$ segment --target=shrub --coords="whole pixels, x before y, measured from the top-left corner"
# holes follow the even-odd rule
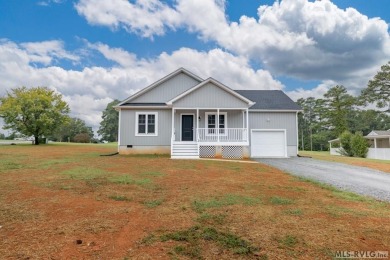
[[[362,157],[362,158],[366,157],[368,150],[368,144],[367,140],[363,138],[363,136],[361,132],[357,132],[354,134],[352,134],[348,131],[344,131],[340,136],[340,142],[342,149],[340,149],[340,153],[343,155],[351,157]]]
[[[345,131],[340,135],[339,140],[340,138],[340,144],[342,148],[341,150],[340,148],[340,153],[343,155],[352,157],[353,155],[351,144],[352,136],[353,136],[349,131]]]
[[[366,139],[364,139],[363,135],[361,132],[357,132],[356,134],[352,136],[351,143],[352,150],[353,156],[365,158],[367,154],[368,150],[368,143]]]
[[[89,143],[90,141],[90,136],[86,133],[78,133],[80,134],[76,134],[74,137],[74,142],[81,143]]]

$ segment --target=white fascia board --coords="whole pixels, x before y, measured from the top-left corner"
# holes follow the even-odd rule
[[[148,109],[171,109],[171,107],[163,106],[118,106],[114,107],[117,111],[123,109],[127,110],[131,110]]]
[[[189,71],[183,68],[180,68],[175,71],[171,73],[157,81],[145,88],[132,95],[117,105],[118,106],[119,106],[139,96],[152,89],[168,80],[172,78],[180,73],[183,73],[191,77],[200,82],[204,81],[203,80],[203,79]]]
[[[212,78],[208,78],[202,82],[179,95],[171,100],[167,102],[167,105],[172,105],[173,103],[174,102],[184,97],[198,89],[203,86],[209,83],[212,83],[217,86],[231,94],[247,103],[248,103],[249,106],[252,106],[256,103],[244,97],[228,87],[227,86]]]
[[[301,112],[304,110],[283,110],[271,109],[273,110],[269,109],[249,109],[249,112],[290,112],[292,113]]]

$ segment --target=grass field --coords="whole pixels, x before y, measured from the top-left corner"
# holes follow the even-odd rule
[[[299,151],[299,154],[303,156],[309,156],[313,158],[323,160],[335,162],[339,162],[357,166],[367,167],[370,168],[383,171],[385,172],[390,173],[390,161],[388,160],[379,160],[373,159],[359,158],[340,156],[331,155],[328,151],[321,152],[313,151]]]
[[[257,164],[195,160],[172,160],[167,156],[99,156],[115,152],[115,145],[78,145],[51,144],[42,146],[22,145],[0,147],[0,258],[9,259],[234,259],[331,259],[336,250],[390,250],[390,205],[303,179],[296,178],[265,165]]]

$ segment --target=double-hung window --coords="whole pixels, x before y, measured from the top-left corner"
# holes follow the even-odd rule
[[[136,112],[136,115],[135,132],[137,136],[157,136],[158,134],[157,129],[158,131],[158,113],[156,112]]]
[[[225,130],[227,127],[226,121],[227,115],[227,114],[228,113],[224,112],[219,113],[219,119],[217,122],[217,113],[211,112],[213,113],[208,112],[207,114],[206,112],[206,125],[207,131],[206,133],[210,135],[213,134],[217,134],[217,127],[219,130],[219,134],[225,135],[226,134]]]

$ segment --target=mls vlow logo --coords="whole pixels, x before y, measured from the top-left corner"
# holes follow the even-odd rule
[[[334,257],[335,259],[341,258],[346,259],[344,258],[355,259],[361,259],[365,258],[374,259],[388,259],[389,254],[388,251],[336,251]]]

